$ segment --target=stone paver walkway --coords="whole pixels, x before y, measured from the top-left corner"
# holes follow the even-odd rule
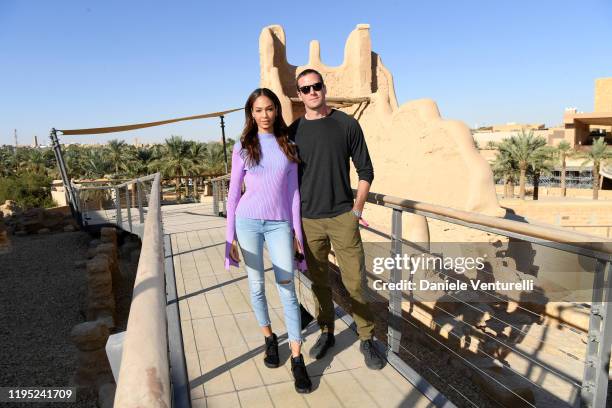
[[[182,332],[193,407],[386,407],[428,407],[434,405],[389,364],[379,371],[371,371],[365,367],[356,335],[341,318],[336,321],[336,344],[324,359],[313,361],[307,356],[318,335],[318,329],[314,323],[307,328],[303,354],[314,385],[314,391],[307,395],[297,394],[294,390],[281,303],[276,289],[269,259],[264,260],[267,274],[266,289],[273,329],[281,339],[281,367],[269,370],[263,363],[263,338],[250,304],[246,273],[242,266],[228,272],[223,269],[225,219],[212,215],[212,204],[188,204],[162,207],[165,234],[170,234],[181,318]],[[298,290],[302,303],[312,305],[311,292],[302,284],[298,282]]]

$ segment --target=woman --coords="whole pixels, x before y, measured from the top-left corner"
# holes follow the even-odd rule
[[[295,147],[289,140],[278,97],[267,88],[258,88],[250,95],[245,104],[245,126],[239,143],[234,146],[230,184],[228,193],[225,267],[232,265],[238,266],[239,259],[237,241],[240,245],[248,275],[252,305],[259,324],[265,337],[265,366],[273,368],[279,366],[278,341],[271,328],[264,285],[263,243],[267,241],[268,251],[272,262],[276,283],[282,303],[292,357],[291,363],[296,391],[300,393],[311,392],[312,385],[306,370],[301,350],[302,343],[300,310],[293,279],[294,263],[294,249],[299,268],[303,270],[305,266],[303,252],[297,168],[298,160]],[[246,185],[246,192],[241,196],[243,179]]]

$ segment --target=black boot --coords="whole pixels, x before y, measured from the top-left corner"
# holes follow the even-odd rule
[[[303,358],[302,353],[297,357],[291,357],[291,368],[294,379],[294,384],[295,388],[298,393],[310,393],[312,389],[312,383],[307,372]]]
[[[276,334],[273,333],[270,337],[265,337],[265,349],[264,364],[269,368],[278,368],[279,364],[278,342]]]
[[[384,365],[384,361],[379,357],[375,350],[375,347],[372,340],[368,339],[369,340],[362,340],[360,346],[360,352],[364,355],[364,359],[365,363],[368,368],[373,370],[377,370],[381,369]]]

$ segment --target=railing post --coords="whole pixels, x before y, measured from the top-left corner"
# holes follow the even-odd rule
[[[77,222],[81,228],[85,225],[84,224],[83,222],[84,218],[82,213],[82,209],[80,195],[80,191],[77,187],[73,185],[72,180],[71,183],[71,189],[72,189],[75,200],[75,206],[77,218]]]
[[[115,195],[116,216],[116,223],[118,227],[122,227],[122,220],[121,207],[120,194],[120,190],[118,187],[114,187]]]
[[[388,343],[391,350],[395,353],[399,353],[399,349],[401,340],[402,302],[402,291],[398,289],[389,290],[389,309],[388,332]],[[393,209],[392,217],[391,250],[391,255],[395,258],[396,255],[402,255],[402,211],[397,209]],[[389,282],[393,283],[399,283],[402,278],[402,271],[396,264],[390,272]]]
[[[140,183],[141,183],[137,178],[136,185],[136,189],[137,201],[139,213],[139,220],[140,224],[144,224],[144,214],[142,204],[141,191],[141,187]]]
[[[127,213],[128,223],[130,232],[134,231],[133,230],[132,228],[131,207],[132,203],[131,202],[131,196],[129,190],[129,186],[130,186],[129,182],[125,185],[126,191],[126,195]]]
[[[218,185],[217,181],[213,180],[214,181],[211,181],[213,193],[213,212],[217,217],[219,214],[219,210],[218,189]]]
[[[581,393],[581,398],[586,407],[602,407],[606,405],[610,354],[612,342],[612,325],[608,318],[612,315],[612,283],[610,267],[610,263],[602,260],[597,260],[594,279],[589,326],[587,341],[587,347]]]
[[[221,187],[221,197],[223,205],[222,210],[222,212],[223,216],[227,216],[227,211],[226,207],[227,201],[227,192],[228,188],[227,187],[228,181],[224,179],[220,181]]]

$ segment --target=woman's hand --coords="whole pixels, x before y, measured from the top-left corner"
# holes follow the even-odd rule
[[[297,252],[302,253],[303,255],[303,250],[300,245],[299,241],[294,237],[293,239],[293,243],[294,251]]]
[[[240,260],[237,242],[236,240],[233,240],[232,245],[231,245],[229,254],[230,258],[236,262],[240,262]]]

